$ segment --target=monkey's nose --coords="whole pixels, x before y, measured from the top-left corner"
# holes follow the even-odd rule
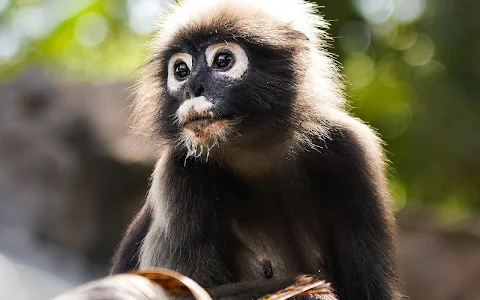
[[[203,85],[200,85],[196,87],[194,91],[194,96],[196,97],[203,96],[204,93],[204,89]]]
[[[187,88],[185,92],[185,100],[186,100],[197,97],[204,96],[204,92],[205,92],[204,86],[200,84],[194,88]]]

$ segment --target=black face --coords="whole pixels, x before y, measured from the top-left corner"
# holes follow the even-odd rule
[[[164,65],[160,78],[167,88],[161,104],[162,108],[159,118],[162,134],[182,149],[192,151],[191,146],[199,145],[211,149],[215,146],[223,147],[227,144],[239,148],[266,143],[284,133],[291,121],[292,102],[295,96],[296,76],[297,72],[291,51],[263,45],[233,37],[229,34],[225,35],[219,34],[211,36],[209,31],[208,35],[197,33],[184,36],[174,43],[173,47],[163,54]]]

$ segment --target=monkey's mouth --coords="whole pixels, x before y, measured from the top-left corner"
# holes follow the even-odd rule
[[[196,114],[194,115],[190,115],[182,124],[183,128],[193,130],[197,130],[201,129],[206,128],[217,123],[226,123],[233,118],[229,116],[224,116],[209,114]]]
[[[208,144],[224,136],[226,131],[229,126],[232,117],[225,115],[216,115],[212,113],[204,113],[202,114],[197,114],[189,115],[183,123],[182,126],[184,132],[189,138],[197,143],[202,144]]]

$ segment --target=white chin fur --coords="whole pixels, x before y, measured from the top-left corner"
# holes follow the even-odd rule
[[[213,147],[217,146],[220,140],[224,138],[221,130],[218,136],[211,137],[202,141],[200,141],[193,136],[188,130],[183,132],[176,144],[180,147],[186,147],[187,151],[186,160],[189,156],[198,159],[203,159],[208,160]],[[189,115],[193,113],[195,114],[208,115],[213,113],[210,110],[214,104],[203,96],[200,96],[184,101],[176,112],[176,116],[178,124],[182,124],[187,120]]]

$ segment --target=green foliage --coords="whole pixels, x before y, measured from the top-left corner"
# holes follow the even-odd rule
[[[459,218],[480,209],[480,160],[477,155],[480,151],[480,89],[478,82],[480,75],[480,45],[474,37],[480,35],[480,22],[476,21],[475,12],[480,12],[480,2],[473,0],[454,2],[445,0],[431,1],[412,0],[390,1],[353,0],[349,12],[345,12],[347,5],[331,1],[317,1],[325,6],[327,18],[339,20],[333,23],[332,33],[337,37],[336,50],[344,65],[344,72],[350,84],[348,90],[354,112],[377,128],[387,143],[388,154],[393,166],[391,185],[398,209],[406,205],[426,204],[435,206],[441,217]],[[417,8],[420,12],[416,18],[412,18]]]
[[[2,59],[2,53],[0,49],[0,76],[4,78],[14,76],[32,64],[44,65],[59,76],[80,80],[123,80],[130,77],[137,67],[142,63],[147,37],[138,35],[127,26],[128,16],[125,1],[71,1],[76,3],[75,7],[66,9],[60,0],[55,1],[19,1],[12,3],[0,16],[1,32],[13,32],[15,36],[19,36],[20,42],[13,38],[9,41],[21,43],[19,49],[13,56],[7,56]],[[32,36],[28,34],[28,29],[17,28],[15,24],[26,22],[26,28],[38,25],[43,28],[38,35]],[[32,21],[27,19],[18,19],[18,15],[33,8],[36,10],[36,19]],[[56,9],[57,14],[52,16],[52,9]],[[0,33],[0,45],[2,37]]]
[[[328,21],[333,19],[331,32],[335,39],[334,51],[343,65],[343,71],[348,82],[347,91],[353,112],[376,128],[387,143],[387,152],[392,164],[391,188],[399,210],[406,205],[427,204],[437,207],[442,216],[480,210],[480,98],[480,41],[480,23],[477,19],[480,3],[476,0],[451,1],[447,0],[318,0]],[[79,80],[97,81],[112,80],[131,80],[133,74],[142,61],[151,27],[152,17],[165,4],[160,0],[84,0],[80,1],[46,0],[0,0],[0,77],[7,78],[12,77],[33,64],[42,64],[58,76]]]

